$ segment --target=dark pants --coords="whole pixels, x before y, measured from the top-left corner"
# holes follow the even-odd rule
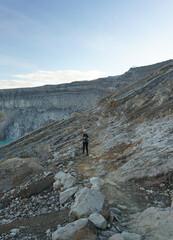
[[[85,147],[86,148],[87,156],[88,154],[88,142],[83,142],[83,155],[85,151]]]

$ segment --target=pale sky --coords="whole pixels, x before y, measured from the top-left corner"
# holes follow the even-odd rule
[[[131,67],[151,64],[167,60],[173,58],[173,0],[64,0],[0,0],[0,89],[9,88],[28,87],[39,86],[49,84],[56,84],[81,80],[90,80],[105,76],[116,75],[122,74]]]

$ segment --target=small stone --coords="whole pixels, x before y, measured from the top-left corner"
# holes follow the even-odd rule
[[[70,166],[74,165],[74,161],[70,161],[68,164],[68,166]]]
[[[161,182],[160,187],[164,187],[165,185],[166,184],[162,183]]]
[[[55,152],[54,154],[54,158],[58,158],[60,155],[60,153],[59,152]]]
[[[61,224],[58,224],[57,227],[57,229],[60,229],[62,227]]]
[[[114,208],[112,207],[108,209],[111,211],[109,212],[112,212],[116,214],[121,215],[122,214],[121,210],[117,209],[119,208]]]
[[[126,210],[127,208],[127,206],[120,204],[118,205],[117,206],[117,207],[123,210]]]
[[[15,189],[11,189],[13,190],[10,190],[10,195],[13,195],[15,191]]]
[[[121,223],[122,228],[123,227],[126,227],[128,225],[126,224],[128,223],[125,222]]]
[[[45,235],[49,235],[51,231],[49,228],[45,233],[47,234]]]
[[[144,191],[145,191],[145,188],[144,187],[140,187],[139,190]]]
[[[25,226],[20,226],[19,229],[22,230],[26,228]]]
[[[52,172],[48,171],[49,172],[45,171],[44,173],[44,177],[46,177],[52,174]]]
[[[20,230],[18,229],[13,229],[9,232],[11,232],[10,236],[13,237],[17,235],[18,235]]]
[[[108,238],[114,235],[116,233],[112,231],[103,231],[102,230],[101,235]]]
[[[100,159],[99,162],[101,163],[105,163],[108,162],[104,159]]]
[[[57,181],[53,183],[53,189],[56,190],[60,189],[61,185],[60,179],[59,181],[58,179]]]
[[[117,234],[121,232],[119,230],[113,226],[110,228],[110,232],[111,231]]]
[[[74,158],[76,154],[75,150],[72,150],[71,153],[71,158]]]

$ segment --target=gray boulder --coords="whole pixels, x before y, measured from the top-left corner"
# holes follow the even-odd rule
[[[87,217],[92,213],[101,211],[102,208],[104,203],[104,195],[99,191],[94,189],[90,189],[86,187],[77,192],[75,196],[75,203],[72,205],[70,213],[70,216],[78,218]]]
[[[65,179],[66,174],[64,172],[60,171],[57,173],[56,174],[54,178],[56,182],[57,180],[62,181],[63,181],[64,177]]]
[[[74,234],[79,230],[82,228],[83,228],[87,225],[88,221],[86,218],[82,218],[84,219],[80,219],[72,223],[70,223],[65,226],[60,228],[54,232],[53,232],[52,236],[52,240],[67,240],[71,239]]]
[[[100,189],[100,187],[104,184],[104,180],[100,179],[102,178],[96,177],[92,177],[90,180],[91,185],[92,183],[92,188],[99,189]]]
[[[141,213],[138,213],[134,215],[132,215],[131,219],[128,223],[127,225],[128,229],[132,231],[133,232],[139,232],[140,234],[144,234],[147,240],[171,240],[173,235],[173,208],[165,208],[167,209],[160,208],[150,207],[152,208],[148,208]]]
[[[98,228],[102,229],[106,229],[107,225],[107,221],[106,220],[101,214],[97,213],[94,213],[90,215],[88,219]]]
[[[74,177],[69,173],[67,174],[66,175],[62,182],[63,188],[63,189],[67,189],[70,188],[76,184],[76,178]]]
[[[58,184],[54,184],[56,188],[56,186],[58,187],[59,182],[56,181],[60,181],[60,185],[62,185],[64,190],[70,188],[75,185],[76,181],[76,178],[74,177],[69,173],[65,173],[61,171],[59,171],[55,176],[54,178],[55,180]]]
[[[65,203],[68,199],[76,193],[77,189],[77,187],[74,187],[70,188],[60,193],[60,203],[61,205]]]

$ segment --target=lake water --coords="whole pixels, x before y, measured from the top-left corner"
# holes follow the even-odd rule
[[[0,147],[8,143],[14,141],[10,139],[11,140],[8,140],[0,141]]]

